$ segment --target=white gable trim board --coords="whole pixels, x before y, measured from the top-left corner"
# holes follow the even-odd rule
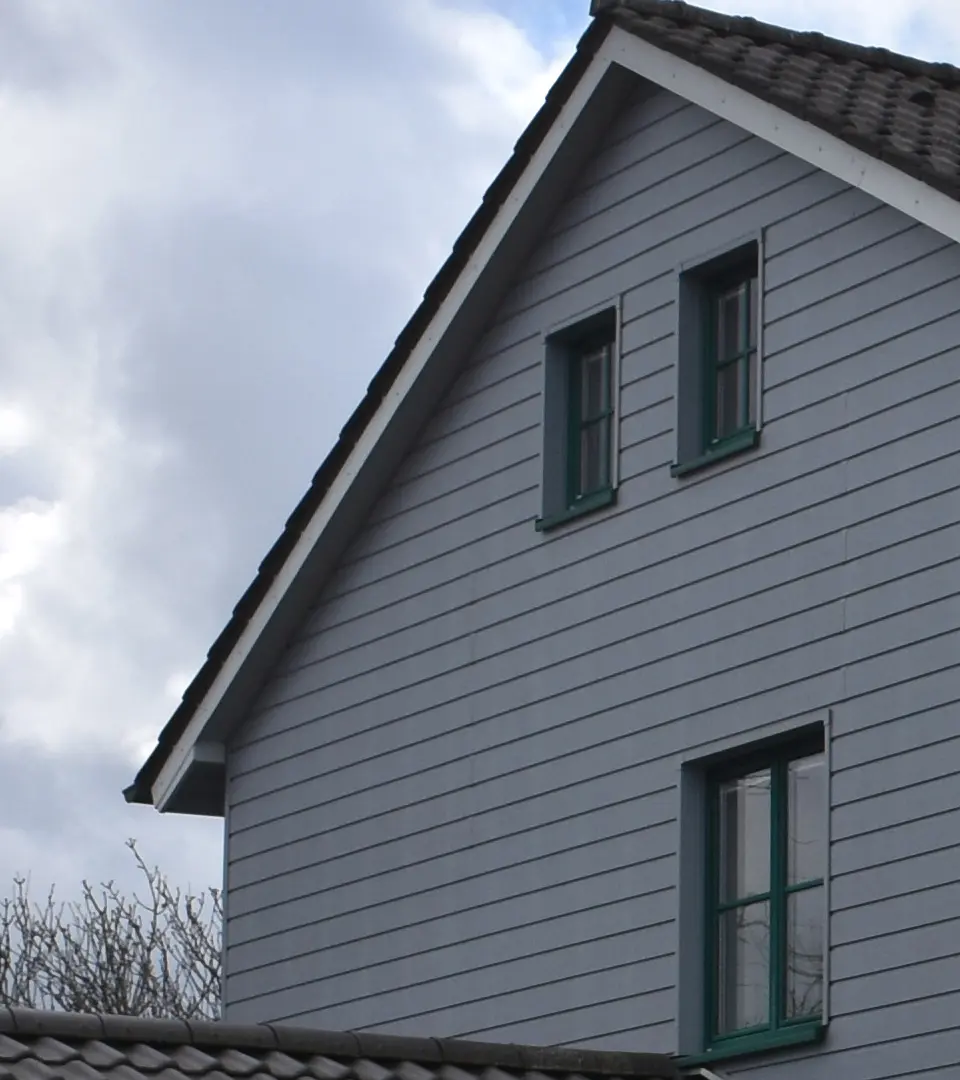
[[[426,370],[461,307],[472,296],[492,258],[509,235],[529,200],[544,196],[543,178],[612,67],[626,70],[701,107],[897,209],[952,240],[960,241],[960,204],[943,193],[744,90],[617,27],[610,30],[481,241],[437,311],[331,485],[309,523],[239,637],[160,770],[151,790],[153,804],[161,811],[168,808],[192,766],[211,759],[211,744],[220,743],[238,717],[225,715],[224,700],[231,686],[244,670],[259,639],[273,627],[283,598],[299,584],[309,559],[379,441],[397,424],[399,407]]]

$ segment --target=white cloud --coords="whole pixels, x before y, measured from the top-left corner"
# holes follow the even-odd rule
[[[27,498],[11,506],[0,507],[0,639],[14,632],[22,612],[30,574],[37,571],[61,532],[61,517],[58,506],[45,504],[35,499]]]
[[[420,34],[453,60],[451,78],[437,90],[440,101],[460,128],[470,134],[491,133],[499,141],[506,126],[512,126],[517,130],[534,114],[572,52],[576,39],[561,38],[552,42],[549,55],[542,56],[523,30],[503,15],[487,10],[458,10],[439,6],[429,0],[418,0],[407,7],[411,29]]]
[[[30,416],[23,408],[13,404],[0,405],[0,455],[6,454],[22,449],[30,443],[33,432],[33,426]]]

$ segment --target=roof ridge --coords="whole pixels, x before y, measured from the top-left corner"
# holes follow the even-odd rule
[[[0,1034],[23,1037],[189,1046],[272,1051],[293,1054],[480,1067],[493,1067],[508,1070],[555,1072],[638,1078],[667,1078],[677,1074],[671,1057],[655,1054],[394,1035],[366,1031],[342,1032],[273,1023],[237,1024],[220,1021],[189,1021],[181,1019],[64,1012],[4,1006],[0,1008]]]
[[[895,68],[913,76],[926,76],[936,81],[960,84],[960,67],[944,62],[927,61],[878,46],[859,45],[815,31],[795,30],[762,21],[752,16],[728,15],[687,3],[683,0],[591,0],[590,14],[595,17],[612,17],[618,15],[631,15],[649,18],[664,17],[707,28],[729,35],[741,33],[754,38],[762,37],[771,43],[822,52],[829,56],[879,67]]]

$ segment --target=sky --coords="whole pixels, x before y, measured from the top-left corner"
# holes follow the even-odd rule
[[[127,837],[175,883],[198,890],[221,882],[221,823],[127,806],[121,796],[245,587],[462,228],[587,25],[588,0],[217,0],[178,4],[163,0],[1,0],[0,7],[0,466],[0,897],[15,873],[29,874],[38,892],[55,882],[62,896],[75,895],[81,878],[136,884]],[[953,0],[725,0],[709,6],[940,60],[960,61],[960,11]]]

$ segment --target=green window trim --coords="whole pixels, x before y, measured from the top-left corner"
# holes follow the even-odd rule
[[[672,476],[681,477],[758,446],[762,397],[763,237],[759,234],[700,261],[681,266],[678,279],[677,383],[676,458],[670,467]]]
[[[671,476],[682,477],[704,469],[716,463],[754,448],[760,444],[760,431],[753,426],[720,442],[714,444],[698,457],[671,465]]]
[[[611,303],[545,336],[542,467],[540,513],[533,521],[538,532],[545,532],[616,503],[619,306]]]
[[[535,519],[535,529],[539,532],[547,532],[565,523],[594,512],[598,510],[616,503],[616,490],[611,487],[581,499],[575,504],[555,514]]]
[[[763,1031],[731,1037],[710,1047],[702,1053],[682,1056],[677,1059],[679,1068],[690,1068],[709,1065],[710,1063],[766,1053],[780,1049],[821,1043],[825,1038],[827,1027],[820,1019],[791,1025],[775,1031]]]
[[[798,972],[788,967],[789,940],[788,917],[791,896],[823,888],[824,877],[811,877],[791,882],[789,861],[792,839],[788,826],[791,764],[823,754],[822,736],[735,762],[709,778],[707,797],[707,847],[705,923],[704,1012],[704,1053],[683,1060],[693,1064],[820,1040],[823,1034],[822,996],[814,1009],[797,1016],[789,1016],[788,993],[788,971]],[[740,968],[723,969],[721,921],[725,914],[761,904],[767,905],[766,1023],[723,1031],[721,1015],[721,983]],[[746,889],[742,893],[736,880],[731,886],[729,862],[722,869],[721,790],[725,781],[742,780],[763,773],[769,775],[767,821],[770,851],[760,859],[768,858],[764,891]],[[733,819],[739,830],[747,828],[747,819]],[[723,881],[732,894],[722,900]],[[735,851],[746,841],[738,836]],[[756,844],[747,851],[756,854]],[[747,872],[738,867],[735,873]]]

